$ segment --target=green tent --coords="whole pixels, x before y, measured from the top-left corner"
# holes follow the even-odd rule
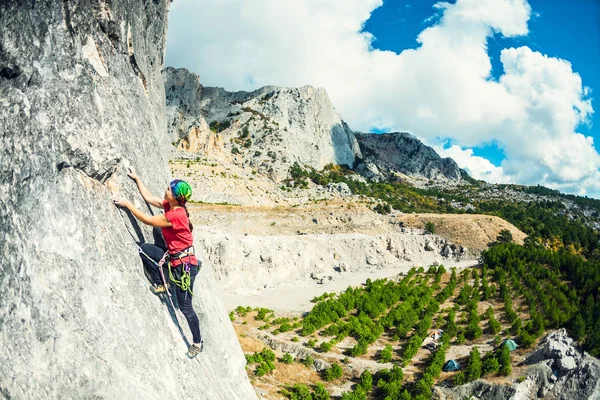
[[[518,347],[515,341],[511,339],[507,339],[501,344],[503,345],[507,345],[509,349],[511,352],[516,350],[517,346]]]
[[[446,362],[446,363],[443,367],[443,371],[446,372],[450,372],[457,371],[461,369],[459,364],[454,360],[450,360]]]

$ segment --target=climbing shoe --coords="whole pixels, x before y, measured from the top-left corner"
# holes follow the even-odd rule
[[[198,344],[195,344],[195,343],[190,346],[188,350],[188,356],[189,358],[193,358],[203,351],[204,345],[203,341]]]
[[[158,295],[166,292],[167,290],[166,286],[162,285],[157,285],[155,286],[151,286],[150,290],[156,295]]]

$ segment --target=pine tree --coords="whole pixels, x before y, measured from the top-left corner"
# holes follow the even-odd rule
[[[509,346],[505,344],[501,346],[501,348],[499,358],[498,360],[500,364],[500,373],[505,376],[508,376],[512,372],[510,351],[508,347]]]
[[[481,357],[478,348],[474,347],[469,354],[469,358],[467,367],[465,373],[467,381],[473,381],[481,377],[482,365]]]

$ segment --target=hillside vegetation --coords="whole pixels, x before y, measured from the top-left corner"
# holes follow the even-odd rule
[[[464,270],[459,276],[454,269],[451,274],[441,267],[430,267],[428,271],[413,269],[398,282],[386,280],[367,281],[363,287],[349,288],[339,295],[327,294],[313,300],[317,303],[302,320],[277,316],[271,310],[240,307],[231,316],[238,325],[261,321],[260,329],[282,337],[291,342],[297,341],[318,351],[316,357],[328,360],[332,365],[321,373],[321,383],[334,382],[328,386],[344,386],[344,382],[354,382],[354,388],[342,395],[342,399],[381,398],[430,398],[432,385],[441,380],[448,380],[457,384],[477,379],[481,376],[509,375],[511,371],[510,357],[500,345],[503,338],[522,335],[535,339],[543,332],[536,309],[537,305],[524,300],[512,283],[486,266],[480,269]],[[263,376],[276,368],[275,363],[255,354],[248,357],[250,370],[257,377]],[[391,368],[366,368],[359,377],[348,365],[357,365],[367,360],[393,364]],[[442,374],[442,368],[450,351],[463,366],[463,372]],[[433,328],[444,330],[438,346],[430,352],[421,348]],[[297,387],[285,388],[285,381],[282,392],[292,399],[298,398],[293,393],[303,391]],[[312,355],[295,361],[311,366],[314,360]],[[291,357],[282,354],[281,362]],[[519,298],[513,305],[510,297]],[[488,350],[480,355],[478,348]],[[497,346],[494,350],[488,343],[493,343]],[[523,346],[532,345],[532,339]]]
[[[441,188],[418,188],[401,181],[376,182],[362,179],[356,179],[356,174],[350,169],[340,166],[329,165],[321,171],[302,167],[295,163],[290,169],[290,178],[285,182],[288,187],[306,187],[309,180],[318,185],[325,185],[342,182],[348,185],[353,194],[373,199],[375,203],[374,211],[388,214],[392,209],[407,213],[487,214],[500,217],[507,220],[528,235],[528,241],[543,244],[555,250],[566,246],[572,253],[580,254],[586,258],[600,259],[600,233],[598,233],[598,218],[600,214],[600,200],[586,198],[570,195],[563,195],[555,191],[541,187],[529,187],[513,185],[488,185],[471,179],[471,185]],[[534,197],[519,197],[515,192],[521,192]]]
[[[475,184],[470,189],[419,189],[400,182],[373,182],[353,179],[351,170],[330,165],[320,172],[295,165],[290,170],[290,178],[284,183],[288,187],[308,187],[308,179],[317,185],[344,182],[354,194],[375,200],[376,212],[387,213],[393,209],[405,212],[483,213],[507,219],[529,235],[521,246],[499,235],[498,241],[483,253],[480,268],[448,274],[444,267],[430,267],[427,272],[414,269],[398,282],[385,280],[367,281],[364,287],[350,288],[339,294],[330,293],[314,299],[317,305],[300,320],[277,317],[270,310],[260,309],[254,319],[265,322],[258,329],[286,336],[286,340],[303,342],[306,347],[317,349],[325,358],[330,353],[346,357],[320,373],[323,383],[334,381],[337,387],[349,387],[343,382],[352,382],[351,388],[340,395],[344,400],[375,398],[390,399],[429,399],[433,385],[445,379],[457,385],[486,376],[511,375],[511,356],[505,345],[483,354],[479,349],[490,343],[497,345],[505,338],[512,338],[523,348],[531,347],[547,330],[563,327],[594,356],[600,356],[600,253],[599,236],[593,224],[599,207],[596,200],[561,195],[543,188],[510,187],[510,190],[538,196],[527,200],[510,198],[500,199],[484,195],[485,190]],[[311,388],[297,383],[279,390],[290,399],[314,399],[329,398],[321,383]],[[469,355],[453,353],[465,367],[460,373],[442,374],[442,367],[450,351],[466,343],[470,346]],[[358,377],[345,365],[359,359],[393,363],[392,369],[365,370]],[[444,331],[437,347],[426,357],[417,357],[425,340],[434,327]],[[244,315],[250,310],[238,307],[238,316]],[[310,357],[303,362],[310,365]],[[285,362],[291,362],[288,354]]]

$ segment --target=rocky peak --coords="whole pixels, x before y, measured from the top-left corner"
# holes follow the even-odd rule
[[[197,76],[185,70],[166,68],[165,75],[167,96],[168,125],[173,137],[183,138],[179,144],[180,149],[207,154],[228,161],[249,166],[261,172],[269,173],[275,180],[286,177],[289,166],[296,162],[320,169],[330,163],[352,166],[356,156],[360,151],[354,135],[333,107],[325,90],[309,86],[290,88],[267,86],[252,92],[229,92],[221,88],[197,86]]]
[[[463,174],[454,160],[450,158],[441,158],[434,149],[424,144],[411,134],[404,132],[384,133],[386,134],[364,133],[355,133],[363,158],[357,169],[370,178],[390,178],[400,173],[412,177],[444,182],[460,182]]]
[[[187,325],[178,325],[164,304],[150,292],[134,242],[153,241],[153,232],[113,205],[110,197],[119,191],[146,212],[150,212],[125,173],[127,166],[134,166],[152,193],[162,193],[170,178],[163,144],[166,132],[164,83],[161,77],[169,0],[98,0],[89,2],[44,0],[32,2],[0,1],[0,130],[3,141],[0,156],[0,397],[8,399],[161,398],[247,399],[256,398],[244,370],[245,360],[225,311],[219,302],[210,266],[205,265],[198,276],[195,301],[206,348],[196,361],[185,358]]]

